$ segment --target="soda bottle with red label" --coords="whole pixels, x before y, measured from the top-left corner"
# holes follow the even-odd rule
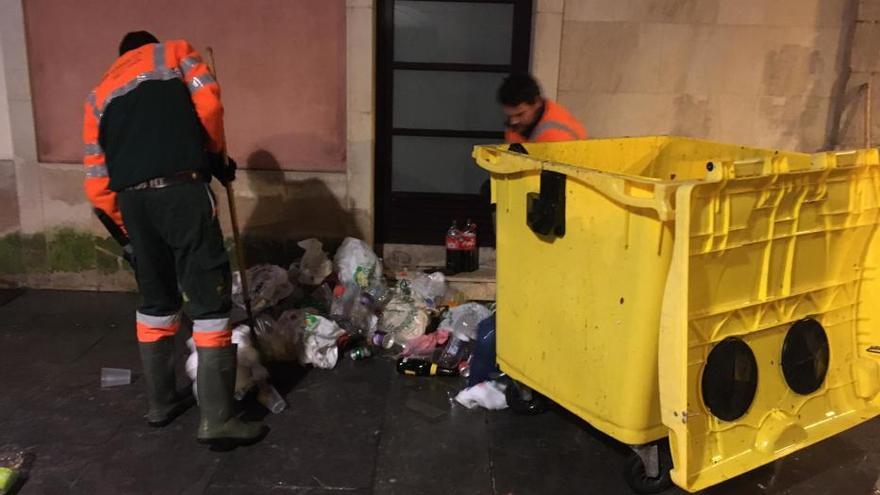
[[[477,225],[468,219],[464,230],[461,234],[461,240],[460,244],[461,248],[462,271],[473,272],[479,268],[479,249],[477,235]]]
[[[462,260],[462,253],[461,246],[462,232],[458,229],[455,221],[453,221],[451,226],[447,231],[445,239],[446,253],[446,273],[453,274],[463,271]]]

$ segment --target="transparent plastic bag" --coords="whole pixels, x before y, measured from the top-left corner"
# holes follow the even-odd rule
[[[250,293],[252,311],[256,313],[273,306],[294,293],[294,287],[289,278],[288,271],[279,266],[268,264],[261,264],[247,269],[247,276],[248,286]],[[233,277],[232,300],[238,306],[244,309],[244,300],[242,292],[240,272],[234,272]]]
[[[297,354],[295,325],[289,319],[285,319],[284,315],[289,315],[291,311],[287,311],[277,320],[268,315],[262,314],[255,316],[255,332],[261,353],[264,359],[269,362],[288,362],[297,360]]]
[[[436,272],[429,274],[419,272],[413,275],[409,283],[409,287],[415,301],[419,303],[424,303],[427,308],[434,308],[438,306],[440,301],[447,290],[445,277],[442,272]]]
[[[477,326],[492,314],[491,310],[482,304],[471,302],[450,308],[446,316],[441,322],[438,328],[450,331],[457,335],[463,336],[467,340],[475,340],[477,336]]]
[[[327,254],[322,248],[322,244],[318,239],[311,238],[299,242],[297,245],[305,250],[302,259],[292,264],[290,273],[295,275],[295,277],[290,277],[302,284],[315,286],[320,284],[333,272],[333,265]]]
[[[330,317],[346,330],[350,332],[366,335],[372,335],[376,330],[379,320],[375,313],[376,307],[376,301],[369,291],[361,289],[357,284],[337,285],[331,306]]]

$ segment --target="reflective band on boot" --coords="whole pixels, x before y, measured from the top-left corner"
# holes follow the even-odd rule
[[[168,337],[173,337],[179,329],[179,313],[161,316],[146,315],[138,311],[136,314],[136,325],[138,342],[145,343],[155,342]]]
[[[196,319],[193,323],[193,340],[196,346],[200,348],[216,348],[231,346],[231,339],[232,333],[229,327],[229,318],[216,318],[214,319]]]

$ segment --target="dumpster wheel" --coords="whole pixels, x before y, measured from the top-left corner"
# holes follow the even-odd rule
[[[516,381],[511,379],[505,390],[505,396],[508,405],[513,412],[524,415],[535,415],[543,413],[547,410],[548,400],[542,395],[534,391],[525,385]]]
[[[666,490],[672,486],[670,471],[672,464],[671,454],[669,448],[668,440],[664,439],[658,442],[644,446],[633,447],[633,451],[625,462],[623,474],[626,482],[635,493],[642,494],[656,494]],[[649,467],[646,463],[652,463],[655,465]]]

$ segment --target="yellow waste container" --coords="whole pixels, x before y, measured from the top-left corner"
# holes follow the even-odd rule
[[[671,480],[688,491],[703,489],[829,437],[876,416],[880,410],[880,252],[877,227],[880,216],[880,170],[876,149],[810,154],[767,150],[684,138],[664,136],[584,141],[474,147],[476,163],[490,172],[497,211],[497,354],[500,367],[513,379],[546,396],[617,440],[636,447],[669,437],[672,462]]]

